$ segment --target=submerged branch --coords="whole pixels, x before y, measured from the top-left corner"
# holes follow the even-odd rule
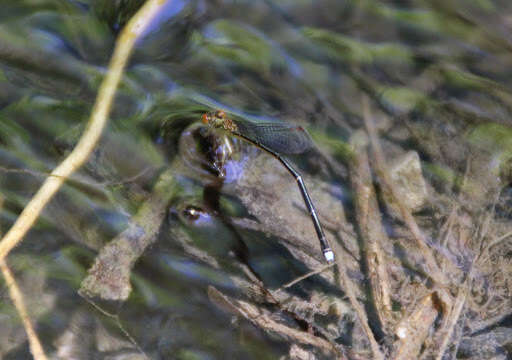
[[[292,328],[284,324],[278,322],[274,320],[271,313],[267,313],[260,308],[243,301],[236,300],[223,294],[213,286],[208,287],[208,295],[210,300],[225,310],[247,319],[256,326],[267,332],[275,334],[294,343],[298,343],[313,346],[321,350],[325,353],[333,353],[337,354],[337,359],[346,359],[343,355],[327,341],[310,333]]]
[[[82,296],[95,297],[105,300],[126,300],[131,293],[130,276],[131,269],[137,260],[147,247],[153,243],[165,217],[167,205],[175,193],[174,177],[170,169],[162,173],[150,197],[138,210],[137,214],[133,216],[127,229],[120,234],[108,244],[102,248],[87,276],[83,281],[79,291]]]
[[[387,167],[383,151],[377,136],[377,131],[374,125],[367,98],[363,97],[364,101],[363,108],[364,115],[363,117],[365,126],[367,130],[372,148],[375,160],[374,164],[379,177],[387,191],[392,197],[396,204],[404,221],[412,234],[415,241],[421,252],[422,257],[424,257],[425,263],[424,273],[435,281],[438,285],[448,285],[449,282],[447,278],[438,266],[431,250],[427,245],[427,241],[409,210],[402,201],[400,196],[387,171]]]
[[[369,143],[365,134],[361,132],[357,132],[351,137],[351,142],[354,148],[354,155],[352,159],[350,168],[352,187],[354,192],[356,217],[359,231],[363,244],[363,248],[371,290],[375,310],[379,319],[382,330],[390,327],[392,319],[391,316],[391,296],[390,283],[386,266],[385,255],[382,249],[382,244],[389,241],[381,221],[381,217],[374,188],[372,182],[371,172],[366,148]]]

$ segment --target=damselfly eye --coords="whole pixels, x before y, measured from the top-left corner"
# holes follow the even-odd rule
[[[220,110],[219,110],[215,112],[215,116],[220,119],[225,119],[226,115],[224,111]]]
[[[209,114],[205,114],[207,113],[203,114],[201,118],[202,118],[202,122],[207,125],[208,123],[209,125],[209,121],[210,117]]]
[[[184,208],[181,214],[185,217],[190,221],[195,221],[197,220],[205,213],[204,210],[198,207],[191,205],[190,205]]]
[[[214,220],[211,213],[208,210],[208,209],[198,205],[196,205],[196,201],[191,199],[192,203],[189,203],[185,198],[182,202],[178,203],[175,208],[173,206],[170,210],[172,214],[176,214],[181,222],[186,225],[197,228],[198,227],[202,227],[209,226],[213,225]]]

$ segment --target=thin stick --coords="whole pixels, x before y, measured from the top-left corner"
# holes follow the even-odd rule
[[[0,259],[0,269],[5,279],[9,292],[9,294],[21,319],[29,340],[30,352],[35,360],[47,360],[44,350],[38,338],[28,314],[24,301],[23,296],[13,276],[13,275],[4,259]]]
[[[468,278],[468,280],[462,289],[459,289],[457,296],[454,302],[453,310],[450,315],[450,318],[446,321],[446,325],[440,330],[439,335],[441,342],[438,349],[438,353],[435,360],[442,360],[443,356],[451,341],[455,328],[456,324],[460,317],[466,301],[468,291],[467,287],[470,283],[472,279],[472,271],[471,274]]]
[[[345,264],[347,263],[341,258],[343,255],[340,251],[336,260],[338,265],[340,276],[340,288],[345,290],[351,304],[354,308],[360,323],[369,340],[373,355],[373,360],[384,360],[384,357],[369,325],[368,318],[363,306],[359,303],[355,294],[355,290],[351,281],[347,274]]]
[[[510,231],[495,239],[490,242],[486,246],[482,252],[482,254],[487,254],[488,251],[493,247],[497,245],[508,238],[512,236],[512,231]]]
[[[0,260],[4,259],[13,247],[17,245],[35,222],[43,209],[70,175],[85,163],[98,141],[106,124],[115,93],[122,76],[124,69],[138,37],[142,35],[160,9],[165,5],[167,1],[157,0],[148,0],[145,4],[128,23],[121,33],[117,43],[109,66],[109,70],[99,90],[87,128],[77,145],[65,160],[52,172],[52,176],[48,177],[39,190],[26,206],[14,224],[4,237],[0,243]]]
[[[430,249],[427,245],[427,241],[409,210],[403,203],[400,196],[395,187],[386,169],[386,163],[373,121],[370,113],[370,109],[367,96],[363,96],[363,118],[365,126],[369,136],[375,160],[375,166],[382,183],[389,192],[399,208],[402,218],[411,232],[416,243],[420,249],[425,261],[425,273],[438,284],[447,285],[449,282],[447,278],[443,273],[437,264],[433,255]]]
[[[323,272],[324,271],[333,266],[337,264],[334,262],[323,266],[316,270],[307,273],[299,277],[280,287],[278,290],[282,290],[291,287],[297,283],[305,279]]]
[[[394,360],[403,360],[418,359],[423,346],[436,319],[440,310],[436,305],[436,296],[434,291],[425,297],[417,304],[411,314],[404,318],[398,325],[396,329],[397,340],[393,343],[394,351],[390,358]]]
[[[352,135],[350,142],[354,150],[354,154],[350,163],[349,169],[354,198],[356,218],[358,227],[362,242],[374,307],[383,330],[390,327],[392,318],[391,313],[391,292],[385,256],[381,245],[389,241],[382,223],[375,190],[373,186],[367,150],[368,141],[365,133],[359,131]]]
[[[105,316],[113,319],[120,330],[128,339],[145,359],[149,360],[149,358],[142,348],[140,346],[129,332],[125,329],[120,320],[119,315],[111,313],[103,309],[93,301],[84,296],[80,294],[85,301],[86,301],[98,311]]]
[[[35,360],[47,360],[44,350],[35,331],[25,306],[23,294],[20,290],[12,273],[5,260],[6,259],[0,259],[0,270],[5,280],[9,293],[11,299],[21,319],[26,332],[31,353]],[[0,194],[0,209],[3,205],[4,198]]]
[[[322,338],[301,330],[297,330],[275,320],[270,314],[247,302],[234,299],[227,296],[222,293],[213,286],[208,286],[208,296],[211,301],[221,308],[230,312],[238,315],[246,319],[266,332],[276,334],[292,343],[298,343],[313,346],[320,349],[325,352],[337,354],[336,359],[345,359],[345,356],[332,344]]]

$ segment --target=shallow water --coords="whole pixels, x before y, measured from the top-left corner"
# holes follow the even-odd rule
[[[6,259],[22,289],[44,351],[50,358],[101,359],[287,359],[376,358],[341,272],[346,274],[368,317],[371,331],[386,358],[400,358],[401,348],[413,358],[474,359],[505,359],[511,355],[512,246],[507,233],[511,233],[512,95],[512,5],[507,1],[240,1],[169,1],[137,46],[118,91],[107,129],[89,161],[64,185],[20,245]],[[141,1],[23,1],[5,4],[0,18],[0,156],[1,232],[5,233],[48,175],[73,148],[84,129],[119,32]],[[233,143],[234,152],[225,153],[224,133],[196,130],[204,112],[222,109],[231,117],[254,122],[283,121],[305,127],[315,143],[315,148],[288,158],[303,175],[325,231],[341,262],[284,290],[282,285],[325,265],[310,218],[294,180],[275,159],[237,138]],[[31,357],[25,332],[2,279],[0,318],[0,357],[10,360]],[[426,248],[421,246],[387,186],[366,134],[365,117],[375,126],[394,185],[421,232]],[[426,330],[417,329],[418,348],[401,345],[394,332],[409,315],[419,314],[425,299],[435,299],[428,310],[434,319]],[[376,241],[388,280],[374,274],[370,255]],[[385,310],[375,291],[386,282],[392,308]],[[446,298],[461,306],[451,312]],[[441,343],[448,330],[449,345]],[[444,320],[454,326],[443,329]]]

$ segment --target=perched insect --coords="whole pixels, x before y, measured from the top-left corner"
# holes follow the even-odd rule
[[[234,136],[238,137],[259,148],[265,151],[277,159],[291,174],[296,180],[303,198],[306,206],[309,212],[319,240],[322,251],[326,260],[331,263],[334,259],[334,254],[326,238],[319,220],[317,213],[301,175],[291,166],[289,162],[280,155],[280,153],[297,154],[301,153],[312,147],[312,141],[305,129],[300,126],[284,123],[255,123],[247,121],[235,120],[228,118],[223,110],[210,113],[202,114],[202,122],[214,128],[223,129]]]

